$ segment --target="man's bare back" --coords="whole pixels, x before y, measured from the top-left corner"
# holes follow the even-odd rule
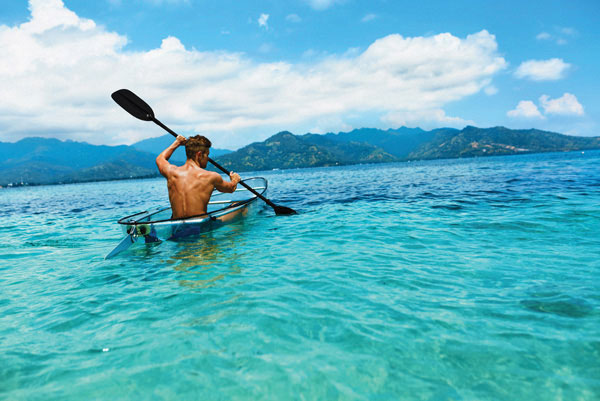
[[[201,146],[197,152],[186,149],[187,159],[186,163],[181,166],[170,164],[168,160],[176,148],[187,141],[184,137],[178,136],[175,142],[157,156],[156,162],[160,172],[167,180],[167,184],[172,211],[172,218],[181,218],[205,214],[210,197],[215,188],[222,192],[234,192],[238,183],[241,179],[238,174],[231,172],[229,182],[224,181],[221,175],[215,172],[211,172],[204,169],[208,161],[210,141],[206,140],[208,144],[205,149]],[[196,137],[191,137],[190,148],[194,147],[191,143]]]

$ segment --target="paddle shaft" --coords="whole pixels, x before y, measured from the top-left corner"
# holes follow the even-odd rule
[[[121,89],[114,92],[111,96],[115,102],[134,117],[144,121],[152,121],[161,127],[175,137],[177,137],[177,134],[165,125],[155,118],[154,113],[150,106],[144,101],[128,89]],[[290,215],[297,214],[296,210],[283,206],[276,205],[243,182],[240,182],[245,188],[258,197],[270,206],[271,206],[277,215]],[[209,158],[208,160],[216,167],[228,175],[230,175],[230,172]]]
[[[260,194],[248,185],[242,181],[238,182],[248,190],[257,196],[273,208],[277,208],[279,207],[271,202],[271,201]],[[179,135],[173,131],[153,116],[151,120],[152,121],[164,129],[176,138]],[[217,168],[229,176],[230,172],[226,169],[210,158],[207,160]]]

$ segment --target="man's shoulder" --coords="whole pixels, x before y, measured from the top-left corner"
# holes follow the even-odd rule
[[[213,171],[203,170],[205,169],[198,168],[195,172],[196,177],[200,178],[200,177],[211,180],[212,181],[221,178],[221,176],[217,173]]]
[[[168,167],[168,171],[172,174],[176,174],[185,170],[184,165],[178,166],[180,165],[171,164],[169,163]]]
[[[206,171],[207,177],[208,177],[212,180],[210,181],[215,181],[222,180],[222,178],[220,174],[216,172],[212,171]]]

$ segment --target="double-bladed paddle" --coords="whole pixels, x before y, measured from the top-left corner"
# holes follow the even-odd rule
[[[152,108],[144,101],[128,89],[120,89],[111,95],[112,99],[124,109],[133,116],[141,120],[147,121],[151,121],[158,125],[177,138],[177,134],[155,118]],[[243,182],[240,182],[244,187],[269,205],[275,211],[276,215],[288,215],[297,214],[296,210],[283,206],[276,205]],[[220,170],[229,176],[230,172],[210,158],[207,160]]]

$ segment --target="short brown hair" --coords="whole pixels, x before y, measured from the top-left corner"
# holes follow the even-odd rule
[[[207,138],[201,135],[196,135],[188,138],[185,143],[185,147],[186,155],[188,159],[194,159],[198,151],[199,152],[207,152],[211,145],[211,141]]]

